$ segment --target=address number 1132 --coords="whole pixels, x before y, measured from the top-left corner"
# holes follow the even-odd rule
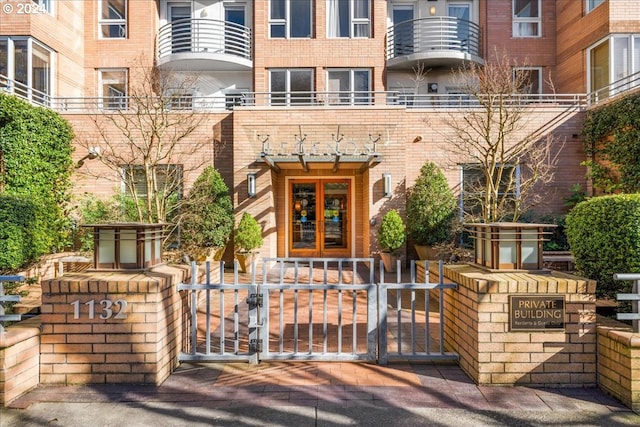
[[[113,301],[106,299],[101,300],[89,300],[83,304],[78,299],[70,303],[74,309],[74,319],[81,319],[81,312],[87,312],[84,310],[80,310],[82,305],[86,306],[88,309],[87,316],[89,319],[93,319],[97,317],[104,320],[113,319],[122,320],[127,318],[126,310],[128,305],[127,300],[120,299]]]

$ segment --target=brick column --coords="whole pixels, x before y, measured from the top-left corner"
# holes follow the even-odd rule
[[[523,272],[501,273],[491,272],[472,265],[452,265],[444,267],[445,280],[459,284],[458,289],[445,291],[445,341],[448,350],[456,352],[460,355],[460,367],[479,384],[507,385],[526,384],[545,386],[592,386],[596,384],[596,355],[595,282],[559,272],[547,274],[531,274]],[[565,330],[511,331],[509,325],[509,295],[547,296],[563,298],[565,307]],[[431,266],[431,274],[437,273],[437,266]]]
[[[42,321],[40,383],[73,384],[104,383],[145,383],[160,384],[168,377],[177,363],[177,356],[183,345],[182,317],[183,311],[180,296],[176,289],[178,283],[188,280],[188,267],[159,266],[145,272],[92,272],[71,274],[42,282]]]

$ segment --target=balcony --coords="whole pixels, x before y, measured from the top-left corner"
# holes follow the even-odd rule
[[[394,70],[410,69],[419,63],[429,67],[458,67],[469,61],[482,64],[483,60],[480,55],[480,27],[474,22],[453,17],[430,17],[402,22],[391,27],[387,32],[387,68]]]
[[[169,68],[180,71],[200,70],[205,71],[240,71],[249,70],[253,67],[252,56],[252,40],[250,28],[231,22],[200,18],[176,20],[161,27],[158,34],[158,64],[160,68]]]

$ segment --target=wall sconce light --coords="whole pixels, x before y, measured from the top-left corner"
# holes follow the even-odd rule
[[[384,197],[391,198],[392,196],[392,187],[391,174],[389,173],[383,173],[382,177],[383,181],[383,187]]]
[[[431,6],[429,11],[431,16],[434,16],[436,13],[436,8],[435,6]]]
[[[97,147],[89,147],[88,150],[88,154],[83,157],[76,163],[75,168],[79,168],[83,166],[85,160],[92,160],[97,158],[100,157],[100,147],[95,146]]]
[[[249,198],[255,197],[257,193],[256,190],[256,173],[248,173],[247,176],[247,193]]]

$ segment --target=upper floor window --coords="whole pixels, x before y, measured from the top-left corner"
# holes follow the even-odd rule
[[[98,4],[99,10],[98,14],[99,34],[100,38],[127,38],[127,0],[99,0]]]
[[[0,37],[0,87],[6,88],[10,92],[40,104],[48,105],[51,94],[52,85],[51,81],[53,74],[51,69],[53,52],[49,48],[32,38],[28,37]]]
[[[542,69],[539,67],[522,67],[514,69],[514,78],[521,80],[520,90],[522,93],[533,94],[538,94],[542,93]]]
[[[371,6],[369,0],[327,0],[327,32],[328,37],[339,38],[350,38],[360,37],[365,38],[370,37],[370,12]]]
[[[640,34],[615,34],[593,46],[587,50],[587,57],[589,69],[587,77],[589,83],[588,88],[594,101],[605,99],[610,96],[639,86],[637,79],[634,78],[634,74],[640,72]]]
[[[271,38],[312,38],[312,13],[313,9],[312,4],[312,0],[270,0],[270,15],[269,19],[270,35]]]
[[[130,164],[121,166],[121,173],[123,194],[130,196],[135,196],[138,198],[145,199],[158,193],[175,195],[176,199],[180,199],[183,191],[183,166],[179,164],[159,164],[151,165],[147,170],[142,164]]]
[[[586,10],[588,14],[590,12],[598,6],[602,4],[606,0],[586,0]]]
[[[270,71],[270,93],[271,95],[270,104],[273,105],[310,104],[313,90],[313,69],[274,69]]]
[[[50,14],[53,12],[52,6],[52,1],[50,0],[32,0],[33,3],[37,6],[37,10],[40,12],[46,12]],[[24,12],[27,12],[26,8]]]
[[[127,69],[104,69],[99,71],[99,91],[100,105],[103,109],[112,110],[123,110],[127,109]]]
[[[540,0],[513,0],[513,37],[539,37],[541,34],[541,13]]]
[[[334,69],[328,71],[327,75],[328,87],[329,91],[327,101],[330,105],[349,104],[371,104],[371,98],[370,69]]]
[[[459,202],[460,218],[464,220],[465,217],[469,216],[477,218],[482,216],[486,203],[485,198],[487,183],[486,172],[482,164],[462,164],[460,172]],[[491,181],[498,187],[497,190],[498,207],[503,215],[508,214],[514,210],[515,201],[521,197],[521,169],[520,165],[495,164],[496,168],[493,173]]]

